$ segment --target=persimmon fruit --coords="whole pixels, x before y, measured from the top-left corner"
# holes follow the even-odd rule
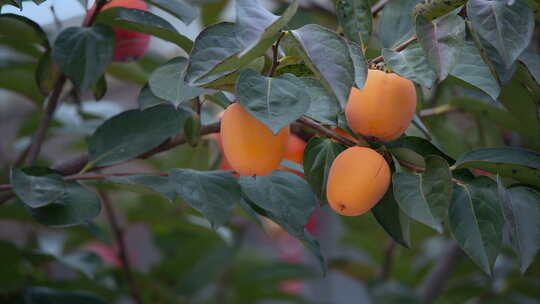
[[[150,41],[150,35],[138,32],[126,30],[118,27],[113,27],[115,35],[115,46],[113,58],[113,61],[125,61],[138,58],[142,56],[148,48]],[[102,11],[116,7],[120,7],[136,9],[148,11],[148,7],[144,0],[112,0],[103,7]],[[87,19],[92,15],[96,8],[96,4],[94,4],[87,14],[86,19]]]
[[[370,148],[360,147],[351,147],[339,154],[333,162],[327,180],[327,188],[326,192],[328,201],[333,210],[339,214],[347,216],[355,216],[363,214],[370,210],[385,194],[390,184],[391,172],[386,160],[378,153]]]
[[[389,142],[401,136],[410,124],[413,118],[416,107],[416,90],[412,81],[401,77],[394,73],[387,73],[383,71],[375,70],[369,70],[367,80],[363,89],[352,88],[349,97],[345,112],[349,127],[357,134],[367,137],[374,137],[379,140],[385,142]]]
[[[221,124],[221,138],[224,154],[232,168],[241,175],[248,176],[261,176],[269,174],[278,168],[284,156],[286,150],[289,133],[289,126],[283,128],[275,135],[262,123],[248,113],[238,102],[231,105],[225,110]]]

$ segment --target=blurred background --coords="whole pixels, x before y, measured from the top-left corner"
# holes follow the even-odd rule
[[[297,241],[267,220],[259,226],[238,210],[231,225],[213,231],[205,219],[179,201],[172,203],[144,188],[113,184],[91,183],[93,187],[106,192],[125,237],[128,255],[136,284],[144,303],[281,303],[347,304],[352,303],[420,303],[416,296],[451,245],[447,234],[439,235],[417,223],[411,226],[412,248],[405,248],[393,243],[371,214],[352,218],[339,217],[326,206],[317,209],[308,227],[321,243],[329,268],[328,276],[322,277],[316,259]],[[8,303],[11,291],[28,286],[37,286],[94,292],[108,303],[131,303],[130,286],[124,277],[118,249],[105,209],[96,221],[82,227],[63,229],[50,229],[38,224],[29,217],[20,203],[13,202],[0,207],[0,303]],[[57,166],[86,152],[85,138],[106,119],[128,109],[138,108],[138,94],[153,70],[173,57],[188,55],[173,44],[152,37],[151,47],[144,57],[134,62],[112,64],[107,72],[108,92],[102,100],[96,103],[91,95],[66,96],[56,114],[42,153],[42,165]],[[540,151],[539,137],[522,126],[500,124],[499,118],[480,112],[483,105],[502,110],[501,105],[477,89],[465,86],[457,78],[450,78],[431,90],[420,89],[419,111],[435,142],[455,157],[472,148],[517,145]],[[36,131],[43,100],[34,81],[36,56],[19,54],[0,43],[0,184],[7,182],[9,168],[28,144],[30,136]],[[536,261],[525,276],[520,275],[516,261],[508,249],[497,259],[493,277],[488,277],[466,257],[456,252],[457,266],[453,267],[443,291],[433,303],[508,303],[529,304],[540,303],[540,264]],[[165,171],[170,168],[216,169],[224,167],[216,136],[209,136],[196,147],[184,145],[147,160],[136,160],[115,169],[122,172]],[[3,6],[2,13],[23,14],[43,26],[52,42],[61,29],[80,24],[92,0],[49,0],[38,6],[26,0],[22,11],[10,6]],[[234,21],[234,0],[192,1],[202,11],[201,17],[188,26],[157,9],[151,11],[169,21],[183,34],[194,39],[204,26],[223,20]],[[295,28],[311,22],[335,29],[337,22],[331,0],[304,0],[290,27]],[[203,125],[217,120],[218,108],[205,102],[202,118]],[[370,58],[379,55],[380,45],[377,39],[377,18],[374,25],[375,32],[367,53]],[[277,14],[287,6],[287,1],[267,0],[264,4]],[[312,134],[298,131],[300,151]],[[426,136],[414,125],[406,132],[410,135]],[[461,102],[461,95],[476,101],[477,108]],[[440,106],[451,107],[441,113],[429,111]],[[537,43],[530,48],[537,53]]]

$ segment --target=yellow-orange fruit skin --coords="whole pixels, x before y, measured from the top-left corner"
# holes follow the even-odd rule
[[[241,175],[250,176],[256,175],[261,176],[269,174],[273,171],[278,168],[286,150],[289,133],[289,127],[284,127],[277,135],[273,135],[271,131],[267,127],[252,116],[239,104],[235,103],[225,110],[221,124],[221,136],[223,147],[223,151],[232,168]]]
[[[388,73],[377,70],[369,70],[367,80],[362,91],[352,87],[346,109],[346,116],[349,127],[358,134],[365,136],[374,137],[385,142],[391,141],[402,135],[412,121],[416,107],[416,91],[413,83],[409,80],[401,77],[393,73]]]
[[[355,216],[363,214],[370,210],[385,194],[390,184],[391,172],[386,160],[378,153],[370,148],[360,147],[351,147],[339,154],[334,161],[331,167],[327,181],[327,187],[326,192],[328,201],[333,210],[339,214],[347,216]]]

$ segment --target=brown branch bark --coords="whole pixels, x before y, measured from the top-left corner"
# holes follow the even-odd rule
[[[121,261],[124,274],[128,283],[131,295],[135,303],[142,304],[142,299],[131,269],[131,266],[129,260],[128,253],[124,237],[124,231],[120,226],[118,222],[108,195],[103,191],[99,191],[100,195],[102,199],[103,205],[105,209],[105,213],[113,234],[114,234],[118,247],[118,257]]]
[[[464,255],[460,247],[453,241],[447,248],[445,253],[424,280],[418,289],[418,293],[421,299],[423,304],[431,304],[441,293],[456,266]]]
[[[278,59],[279,53],[279,45],[283,37],[285,36],[286,32],[282,32],[276,42],[272,45],[273,57],[272,65],[269,71],[268,76],[268,77],[272,77],[274,74],[276,70],[279,65],[279,57]]]

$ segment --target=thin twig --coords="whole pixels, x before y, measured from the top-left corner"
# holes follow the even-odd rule
[[[120,227],[113,209],[112,205],[108,196],[104,191],[99,191],[100,195],[102,199],[108,221],[112,231],[115,236],[118,247],[118,257],[121,261],[124,273],[129,286],[131,295],[135,303],[139,304],[143,304],[140,294],[139,290],[134,279],[129,260],[128,256],[127,249],[124,237],[124,230]]]
[[[388,279],[389,276],[391,271],[396,246],[396,242],[391,239],[390,239],[386,247],[384,254],[384,258],[383,263],[381,269],[380,277],[384,280]]]
[[[274,74],[276,70],[279,65],[279,45],[283,37],[284,37],[286,33],[284,30],[280,35],[276,42],[274,43],[272,47],[273,55],[273,59],[271,68],[268,74],[268,77],[272,77]]]
[[[460,108],[447,104],[443,104],[445,105],[438,106],[433,108],[421,110],[420,112],[420,116],[422,117],[426,117],[438,115],[458,110]]]
[[[463,252],[456,242],[452,242],[447,248],[444,255],[439,260],[432,270],[425,278],[418,289],[418,293],[421,299],[423,304],[431,304],[440,294],[443,291],[444,287],[452,272],[463,256]]]
[[[298,124],[299,123],[310,128],[315,130],[324,135],[327,137],[334,139],[343,144],[349,147],[355,146],[357,144],[356,143],[336,133],[329,129],[322,126],[314,121],[310,119],[305,117],[302,117],[297,120]]]
[[[405,41],[404,43],[393,49],[394,51],[399,52],[403,50],[409,46],[411,44],[417,41],[417,37],[415,36],[414,36]],[[379,56],[369,61],[372,64],[376,64],[381,62],[385,60],[384,59],[382,56]]]
[[[67,79],[63,73],[59,78],[54,87],[54,89],[47,103],[46,107],[45,112],[42,117],[37,131],[33,138],[33,139],[28,150],[28,156],[26,162],[28,166],[32,166],[37,159],[40,153],[43,142],[53,115],[57,107],[60,96]]]
[[[389,1],[390,0],[379,0],[378,2],[374,4],[371,8],[371,12],[373,16],[376,16],[384,7]],[[396,0],[398,1],[400,0]]]

